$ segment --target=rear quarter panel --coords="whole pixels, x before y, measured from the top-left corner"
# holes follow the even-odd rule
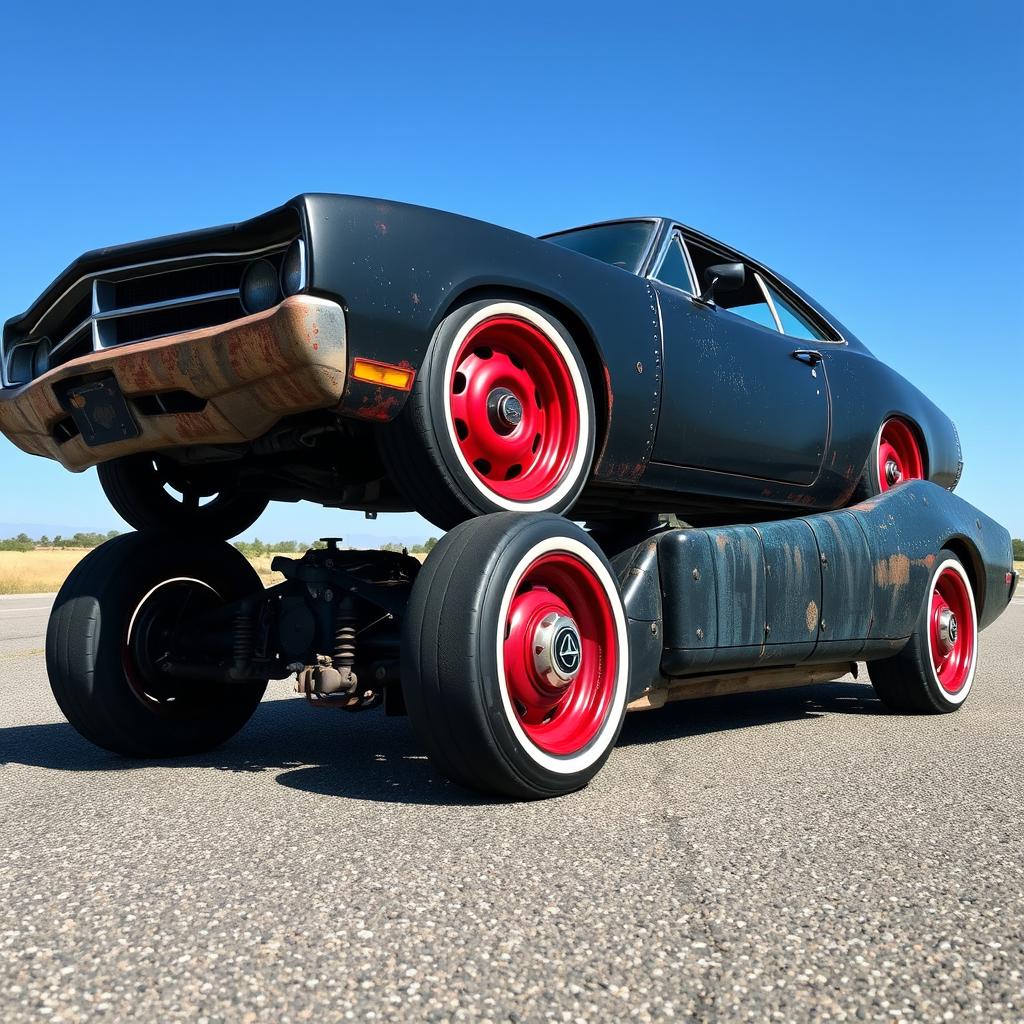
[[[927,478],[945,488],[952,490],[959,480],[962,467],[960,444],[955,425],[936,405],[898,373],[857,343],[826,349],[829,382],[832,393],[832,436],[830,463],[824,469],[841,489],[839,504],[844,503],[854,490],[872,450],[877,431],[886,419],[897,415],[909,420],[918,431],[925,453]]]

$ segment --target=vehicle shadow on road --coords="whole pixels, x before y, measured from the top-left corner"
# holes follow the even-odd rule
[[[480,803],[482,799],[434,774],[406,719],[386,717],[380,710],[358,713],[308,708],[303,699],[265,700],[242,732],[221,747],[203,754],[174,758],[140,759],[122,757],[100,749],[85,740],[65,722],[0,728],[0,766],[13,763],[74,772],[127,772],[156,767],[248,773],[274,772],[279,784],[311,793],[385,802],[454,805]]]
[[[433,772],[406,718],[388,718],[379,711],[351,714],[340,711],[310,709],[299,699],[264,701],[246,728],[230,742],[210,753],[174,759],[139,760],[119,757],[89,744],[65,722],[0,728],[0,764],[19,764],[73,772],[133,771],[149,767],[195,768],[242,773],[275,772],[278,784],[312,794],[382,802],[445,805],[475,805],[495,802],[451,784]],[[656,712],[629,714],[619,743],[625,745],[653,743],[695,735],[787,721],[810,719],[833,713],[869,714],[882,713],[868,686],[840,683],[792,690],[672,703]]]
[[[643,744],[775,723],[816,719],[831,714],[879,715],[888,713],[874,695],[870,684],[850,681],[819,684],[796,688],[672,702],[659,709],[628,715],[619,740],[620,745]]]

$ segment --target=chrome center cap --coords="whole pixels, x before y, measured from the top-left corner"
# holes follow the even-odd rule
[[[572,619],[552,612],[544,617],[536,630],[532,647],[535,667],[538,675],[552,688],[562,690],[576,678],[582,664],[582,646],[578,628]]]
[[[898,464],[895,460],[891,459],[886,461],[885,470],[887,485],[892,486],[898,483],[902,480],[902,473]]]
[[[488,415],[494,429],[501,433],[511,433],[523,419],[523,408],[522,404],[515,394],[506,388],[500,387],[490,392],[487,399]]]
[[[940,646],[944,653],[949,653],[956,644],[958,632],[957,618],[950,608],[945,608],[940,613],[938,623],[938,637]]]

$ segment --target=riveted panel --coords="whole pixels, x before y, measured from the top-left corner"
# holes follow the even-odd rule
[[[760,537],[754,528],[747,526],[713,528],[706,531],[712,547],[718,599],[718,649],[741,647],[759,649],[764,645],[765,607],[765,565]]]
[[[766,626],[764,659],[797,663],[812,654],[818,638],[821,601],[821,568],[817,543],[811,529],[804,520],[784,520],[755,526],[761,538],[765,563],[766,597]]]
[[[706,531],[684,529],[668,531],[659,538],[659,563],[661,574],[665,640],[665,647],[685,649],[710,649],[718,646],[716,584],[711,541]]]
[[[854,516],[847,512],[810,517],[805,521],[814,533],[818,545],[821,570],[822,592],[819,626],[819,655],[855,657],[862,649],[874,617],[874,590],[870,554],[864,532]]]

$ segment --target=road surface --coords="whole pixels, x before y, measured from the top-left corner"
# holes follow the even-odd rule
[[[618,749],[587,791],[556,801],[520,805],[483,801],[433,777],[404,720],[310,709],[277,683],[245,731],[217,753],[173,763],[126,762],[92,747],[63,722],[48,690],[42,653],[50,596],[0,599],[0,1018],[4,1021],[273,1021],[397,1020],[1020,1021],[1024,1015],[1024,686],[1024,602],[1019,599],[985,635],[976,689],[962,714],[917,718],[886,715],[862,681],[682,704],[629,717]]]

